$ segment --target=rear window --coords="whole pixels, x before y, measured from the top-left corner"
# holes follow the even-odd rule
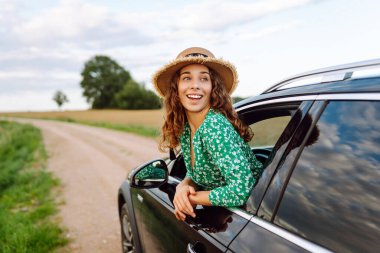
[[[318,133],[317,139],[312,141],[310,146],[305,147],[291,178],[285,192],[275,219],[275,223],[280,226],[312,241],[338,252],[373,252],[380,248],[380,203],[379,199],[380,189],[380,102],[371,101],[332,101],[326,107],[317,125]]]

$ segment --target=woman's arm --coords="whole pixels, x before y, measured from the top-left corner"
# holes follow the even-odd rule
[[[189,197],[190,203],[192,203],[194,205],[198,205],[211,206],[211,203],[209,199],[210,191],[199,191],[192,194],[190,194]]]

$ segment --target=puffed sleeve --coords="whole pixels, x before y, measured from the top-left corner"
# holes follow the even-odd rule
[[[221,115],[217,115],[210,120],[208,125],[204,129],[202,137],[205,147],[211,156],[214,163],[220,170],[222,175],[225,179],[226,185],[212,189],[208,198],[213,206],[224,206],[228,207],[235,206],[240,206],[245,204],[256,181],[250,168],[248,159],[243,150],[244,142],[231,124]]]

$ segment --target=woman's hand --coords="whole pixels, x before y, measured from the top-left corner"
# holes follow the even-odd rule
[[[195,203],[191,203],[190,200],[189,196],[192,195],[196,194],[195,188],[187,183],[183,182],[176,187],[176,191],[173,202],[175,207],[174,213],[177,219],[180,220],[185,220],[186,218],[186,214],[195,217],[194,207],[197,205]]]

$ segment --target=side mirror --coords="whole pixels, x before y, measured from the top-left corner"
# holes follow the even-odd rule
[[[147,163],[137,168],[132,171],[130,176],[131,180],[131,187],[138,188],[145,188],[143,189],[151,188],[155,188],[160,186],[167,182],[168,178],[168,169],[166,164],[163,160],[159,159],[158,160],[154,160]]]

